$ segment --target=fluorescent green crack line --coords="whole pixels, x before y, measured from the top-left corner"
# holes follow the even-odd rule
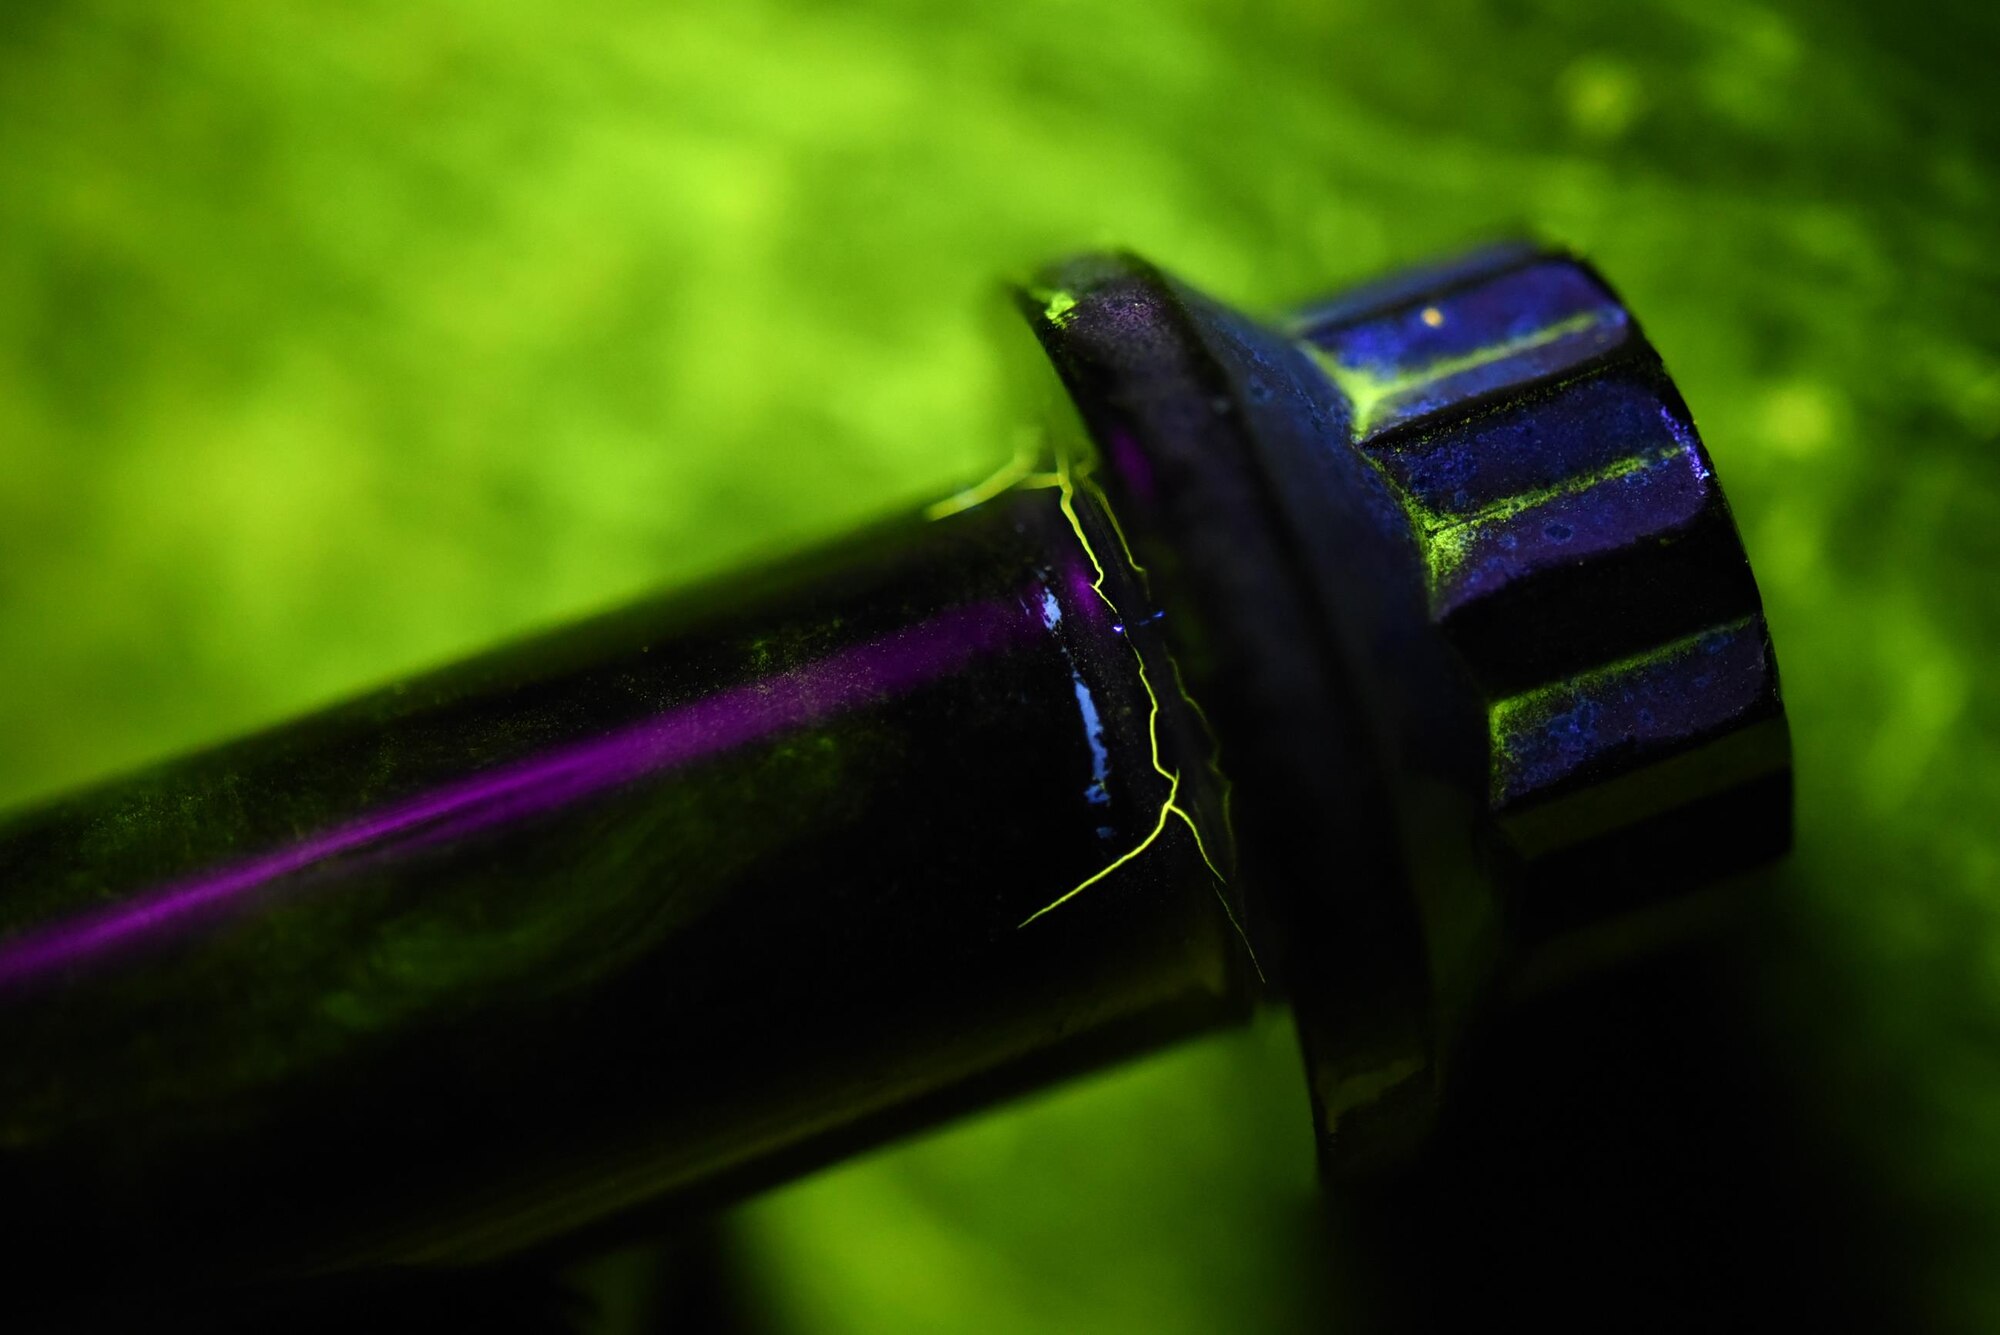
[[[1344,366],[1331,353],[1308,341],[1302,345],[1350,402],[1352,410],[1351,431],[1356,439],[1367,436],[1379,411],[1389,400],[1431,383],[1503,360],[1597,326],[1603,318],[1599,312],[1586,311],[1526,335],[1431,363],[1419,369],[1391,376],[1381,376],[1366,370]]]
[[[1164,833],[1171,818],[1178,818],[1189,830],[1201,859],[1214,879],[1216,895],[1225,915],[1242,944],[1260,980],[1265,977],[1247,936],[1225,894],[1227,880],[1211,855],[1197,821],[1177,800],[1182,777],[1178,770],[1169,770],[1161,759],[1159,734],[1160,700],[1151,682],[1143,655],[1127,639],[1137,664],[1139,680],[1149,702],[1148,732],[1151,766],[1168,784],[1168,792],[1153,828],[1139,843],[1019,923],[1023,928],[1064,904],[1145,853]],[[1060,507],[1096,574],[1090,589],[1120,621],[1124,616],[1103,588],[1108,575],[1081,522],[1074,503],[1078,486],[1088,487],[1111,526],[1130,567],[1143,578],[1145,570],[1132,553],[1130,545],[1109,504],[1084,473],[1074,470],[1067,455],[1058,453],[1056,476]],[[1184,689],[1177,662],[1174,667],[1179,692],[1207,728],[1206,717]]]
[[[1123,613],[1102,588],[1107,575],[1084,530],[1073,504],[1077,486],[1088,487],[1112,528],[1130,568],[1143,577],[1146,569],[1138,562],[1109,504],[1086,476],[1073,472],[1066,457],[1058,460],[1060,506],[1096,572],[1091,591],[1122,621]],[[1148,727],[1152,768],[1171,784],[1164,815],[1179,815],[1192,834],[1201,857],[1218,881],[1226,880],[1208,852],[1202,834],[1190,815],[1176,803],[1180,774],[1165,767],[1160,756],[1158,729],[1160,703],[1143,658],[1132,645],[1140,681],[1150,704]]]
[[[1008,491],[1020,488],[1056,485],[1052,475],[1034,473],[1033,467],[1039,452],[1036,441],[1025,434],[1009,461],[981,482],[926,506],[922,512],[925,519],[935,521],[972,509]]]
[[[1178,816],[1186,825],[1193,837],[1199,854],[1213,876],[1220,882],[1225,879],[1207,849],[1201,832],[1189,813],[1175,802],[1181,777],[1179,770],[1169,772],[1160,761],[1157,722],[1160,710],[1158,698],[1148,679],[1143,659],[1139,659],[1139,676],[1151,704],[1149,720],[1149,735],[1152,765],[1156,772],[1169,780],[1170,788],[1166,809],[1170,814]]]
[[[1225,832],[1233,848],[1235,841],[1233,814],[1234,785],[1221,765],[1222,749],[1220,739],[1202,706],[1198,703],[1186,687],[1178,660],[1169,658],[1175,679],[1176,692],[1200,724],[1203,732],[1210,742],[1210,752],[1206,764],[1219,793]]]
[[[1050,903],[1024,919],[1018,926],[1025,927],[1064,904],[1140,856],[1157,841],[1166,828],[1170,815],[1178,810],[1175,801],[1179,779],[1176,774],[1173,787],[1152,831],[1137,845]]]
[[[1033,295],[1045,301],[1043,318],[1058,328],[1063,328],[1070,311],[1078,304],[1074,294],[1064,289],[1044,289],[1035,291]]]
[[[1191,818],[1178,805],[1179,772],[1166,770],[1160,758],[1158,739],[1159,701],[1147,675],[1145,665],[1134,646],[1141,684],[1149,700],[1148,729],[1153,769],[1169,781],[1169,791],[1153,828],[1138,844],[1019,923],[1023,928],[1064,904],[1143,854],[1162,836],[1172,815],[1178,814],[1195,833],[1196,843],[1211,871],[1215,870]],[[1091,590],[1116,617],[1123,617],[1115,602],[1103,591],[1107,573],[1082,524],[1075,507],[1076,476],[1067,454],[1059,454],[1057,461],[1059,485],[1059,505],[1095,572]]]
[[[1174,675],[1176,692],[1197,720],[1210,743],[1207,767],[1219,793],[1224,830],[1231,848],[1235,847],[1233,812],[1234,785],[1221,767],[1221,743],[1205,711],[1187,690],[1178,660],[1169,655],[1169,663]],[[1216,880],[1217,897],[1232,928],[1239,938],[1260,982],[1268,981],[1246,932],[1237,917],[1225,891],[1227,881],[1209,857],[1199,830],[1184,810],[1176,804],[1174,809],[1187,824],[1196,841],[1197,848]]]
[[[1082,523],[1074,502],[1079,486],[1089,491],[1109,524],[1127,564],[1142,580],[1146,573],[1108,501],[1089,479],[1087,467],[1074,467],[1068,453],[1058,449],[1054,473],[1034,471],[1039,450],[1034,439],[1023,439],[1008,462],[977,484],[930,505],[922,512],[927,519],[938,520],[969,510],[1011,490],[1054,487],[1059,491],[1059,506],[1094,570],[1091,592],[1122,622],[1123,614],[1103,587],[1109,576]],[[1160,752],[1159,721],[1162,706],[1138,647],[1128,641],[1149,706],[1147,731],[1152,769],[1168,782],[1168,791],[1153,828],[1138,844],[1018,924],[1025,927],[1144,854],[1163,835],[1172,819],[1178,818],[1190,832],[1198,854],[1214,880],[1218,901],[1259,977],[1266,976],[1226,894],[1227,879],[1210,852],[1198,822],[1178,801],[1182,775],[1164,765]],[[1219,744],[1205,714],[1187,691],[1177,662],[1171,660],[1178,693],[1199,720],[1213,747],[1208,763],[1223,795],[1225,831],[1234,832],[1229,806],[1234,791],[1220,769]],[[1060,324],[1060,316],[1076,303],[1066,292],[1050,296],[1046,317]]]

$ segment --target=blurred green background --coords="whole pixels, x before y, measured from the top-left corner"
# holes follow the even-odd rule
[[[1989,6],[1714,0],[1437,0],[790,3],[58,3],[0,4],[0,801],[21,801],[278,718],[510,635],[842,528],[978,473],[1003,453],[1009,414],[987,346],[991,284],[1041,259],[1093,245],[1130,245],[1216,293],[1269,310],[1394,264],[1522,226],[1583,248],[1623,289],[1681,381],[1735,502],[1785,668],[1800,777],[1800,852],[1772,890],[1787,925],[1761,1016],[1888,1228],[1922,1240],[1909,1302],[1947,1326],[2000,1328],[2000,702],[1984,664],[2000,639],[2000,337],[1995,333],[2000,21]],[[775,1330],[1270,1331],[1313,1319],[1312,1186],[1302,1086],[1282,1019],[1273,1020],[806,1182],[746,1208],[726,1226],[743,1287]]]

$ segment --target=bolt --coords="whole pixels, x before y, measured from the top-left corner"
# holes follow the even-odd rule
[[[1388,280],[1276,326],[1250,320],[1123,256],[1061,265],[1018,299],[1046,355],[1029,380],[1050,432],[986,482],[835,546],[539,637],[315,716],[14,817],[0,831],[0,1197],[24,1229],[25,1304],[132,1303],[227,1282],[390,1265],[461,1264],[596,1241],[737,1196],[951,1114],[1243,1015],[1261,998],[1288,998],[1300,1019],[1325,1162],[1339,1172],[1391,1159],[1422,1134],[1456,1033],[1524,960],[1782,850],[1789,837],[1789,754],[1773,659],[1735,528],[1683,404],[1635,324],[1595,273],[1570,258],[1510,247]]]
[[[1686,407],[1640,328],[1600,276],[1573,257],[1510,244],[1390,278],[1313,306],[1279,328],[1249,320],[1128,257],[1087,259],[1044,274],[1038,289],[1063,293],[1059,320],[1022,303],[1107,461],[1103,488],[1175,618],[1170,647],[1224,740],[1237,789],[1252,941],[1264,935],[1301,1023],[1324,1162],[1338,1172],[1396,1160],[1429,1122],[1453,1039],[1485,997],[1560,944],[1623,930],[1689,890],[1782,853],[1790,841],[1790,745],[1762,608],[1729,510]]]

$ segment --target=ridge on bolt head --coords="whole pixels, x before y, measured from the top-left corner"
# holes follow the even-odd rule
[[[1448,1044],[1476,999],[1507,966],[1564,934],[1606,923],[1782,853],[1791,841],[1791,753],[1773,652],[1741,539],[1687,408],[1638,324],[1595,270],[1566,253],[1508,244],[1397,275],[1310,307],[1280,328],[1248,319],[1127,256],[1084,258],[1051,271],[1019,300],[1104,458],[1106,487],[1176,615],[1172,644],[1228,746],[1259,945],[1280,959],[1310,1064],[1323,1156],[1337,1170],[1397,1157],[1428,1121]]]

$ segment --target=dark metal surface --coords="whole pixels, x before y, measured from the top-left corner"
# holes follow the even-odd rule
[[[1455,1033],[1511,966],[1562,933],[1597,924],[1782,852],[1790,836],[1790,760],[1776,671],[1748,563],[1686,408],[1633,320],[1598,276],[1572,258],[1509,245],[1389,280],[1311,309],[1282,332],[1244,318],[1132,259],[1092,259],[1050,272],[1023,303],[1107,455],[1106,487],[1168,604],[1188,612],[1168,629],[1197,693],[1210,704],[1241,788],[1246,875],[1263,890],[1309,1055],[1324,1153],[1339,1168],[1395,1158],[1429,1119]]]
[[[1429,1126],[1456,1035],[1515,967],[1553,942],[1782,851],[1789,837],[1789,754],[1773,659],[1741,544],[1685,407],[1631,318],[1595,273],[1568,258],[1507,246],[1361,290],[1279,328],[1243,317],[1130,258],[1094,258],[1057,269],[1019,302],[1095,446],[1066,436],[1070,407],[1050,408],[1058,442],[912,520],[718,587],[633,608],[12,820],[0,837],[0,1198],[35,1234],[11,1259],[27,1309],[370,1267],[478,1262],[689,1213],[947,1114],[1246,1012],[1266,963],[1299,1017],[1326,1162],[1342,1170],[1393,1160]]]
[[[712,590],[630,609],[16,819],[0,835],[0,1208],[27,1233],[8,1253],[10,1310],[356,1266],[475,1263],[548,1242],[642,1204],[708,1205],[976,1102],[1242,1014],[1248,965],[1194,831],[1198,812],[1219,870],[1228,849],[1204,799],[1206,741],[1173,696],[1155,697],[1139,673],[1151,623],[1129,574],[1110,566],[1098,591],[1091,505],[1050,486],[889,529]],[[1034,922],[1028,920],[1144,842],[1144,853]]]

